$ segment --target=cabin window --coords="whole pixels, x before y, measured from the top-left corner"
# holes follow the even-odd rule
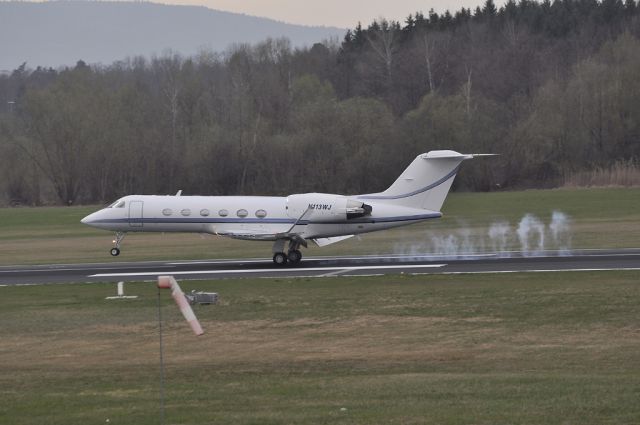
[[[230,213],[225,209],[221,209],[221,211],[220,209],[218,213],[220,217],[225,217]]]
[[[169,216],[173,214],[173,211],[171,209],[167,208],[165,209],[163,209],[162,214],[166,216]]]
[[[207,209],[203,209],[200,211],[200,215],[204,217],[208,216],[210,215],[210,211]]]
[[[191,214],[191,210],[189,209],[185,209],[181,210],[181,215],[186,216],[192,215]]]
[[[249,212],[245,209],[241,209],[237,211],[237,216],[242,218],[247,217],[248,213]]]
[[[261,218],[263,218],[267,216],[267,212],[265,210],[261,209],[255,212],[256,217]]]

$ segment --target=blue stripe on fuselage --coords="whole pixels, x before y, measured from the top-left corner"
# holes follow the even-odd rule
[[[254,224],[258,223],[269,224],[293,224],[297,220],[286,218],[257,219],[241,218],[141,218],[132,219],[126,218],[118,219],[105,219],[92,221],[92,224],[108,224],[127,223],[131,222],[149,224],[206,224],[217,223],[221,224],[230,223],[241,223]],[[374,223],[422,220],[441,217],[442,213],[432,213],[419,215],[388,217],[365,217],[356,219],[337,221],[320,221],[302,220],[297,223],[298,225],[319,224],[348,224],[357,223],[361,224]]]

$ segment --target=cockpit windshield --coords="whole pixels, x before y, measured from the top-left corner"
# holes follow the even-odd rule
[[[123,200],[118,200],[113,203],[114,204],[109,205],[108,209],[109,208],[124,208],[125,204],[125,201]]]

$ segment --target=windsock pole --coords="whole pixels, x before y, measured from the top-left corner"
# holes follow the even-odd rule
[[[162,322],[160,285],[158,285],[157,292],[158,321],[159,329],[159,351],[160,373],[160,425],[164,425],[165,409],[165,372],[164,368],[163,343],[163,333]]]

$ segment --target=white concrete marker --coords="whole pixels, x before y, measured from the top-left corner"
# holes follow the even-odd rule
[[[117,296],[106,297],[105,299],[134,299],[139,297],[137,296],[125,296],[124,293],[124,283],[125,282],[121,281],[117,283]]]

